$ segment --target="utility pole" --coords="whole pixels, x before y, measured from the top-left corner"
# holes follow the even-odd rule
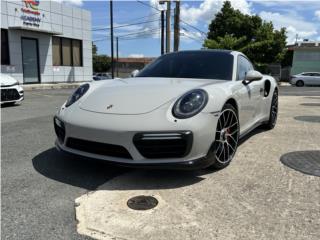
[[[113,29],[113,0],[110,0],[110,27],[111,43],[111,75],[113,79],[114,77],[114,46]]]
[[[171,14],[170,16],[171,10],[171,1],[169,0],[167,0],[167,4],[166,17],[166,53],[169,53],[170,51],[170,24]]]
[[[161,10],[161,55],[165,54],[164,53],[164,10]]]
[[[175,8],[174,23],[174,51],[178,51],[179,49],[180,31],[180,0],[176,0],[175,2],[176,6]]]
[[[118,46],[119,39],[120,38],[116,37],[116,65],[117,77],[119,77],[119,70],[118,72],[119,66],[118,62],[119,58],[119,44]]]

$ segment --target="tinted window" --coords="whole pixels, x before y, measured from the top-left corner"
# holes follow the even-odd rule
[[[163,55],[147,66],[136,76],[141,77],[153,77],[176,78],[190,78],[211,79],[232,80],[233,61],[233,57],[230,53],[226,52],[202,51],[186,51],[188,52],[170,53],[172,54]]]
[[[246,75],[250,70],[254,70],[254,69],[250,61],[244,57],[243,56],[239,56],[238,59],[238,65],[237,76],[237,80],[244,80],[246,76]]]
[[[320,74],[318,73],[311,73],[311,76],[320,76]]]
[[[304,73],[301,75],[306,76],[311,76],[311,74],[309,73]]]

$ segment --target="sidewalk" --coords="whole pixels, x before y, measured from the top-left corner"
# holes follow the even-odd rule
[[[71,83],[52,83],[48,84],[44,83],[40,84],[28,84],[22,85],[23,89],[26,91],[42,89],[69,89],[76,88],[81,85],[88,82],[75,82]]]

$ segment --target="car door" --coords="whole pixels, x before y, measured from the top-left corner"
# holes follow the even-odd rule
[[[246,76],[247,72],[254,69],[252,65],[249,60],[245,57],[239,54],[238,59],[237,66],[237,90],[239,109],[239,119],[241,128],[241,132],[245,131],[253,125],[257,119],[259,106],[261,106],[260,97],[260,91],[261,81],[253,81],[248,84],[242,83]]]
[[[315,85],[320,85],[320,73],[314,73],[310,74],[312,75],[312,80],[310,80],[310,84]]]
[[[312,85],[313,83],[313,78],[312,73],[306,73],[302,74],[303,76],[303,78],[302,78],[304,82],[305,85]]]
[[[315,80],[315,85],[320,85],[320,73],[316,73]]]

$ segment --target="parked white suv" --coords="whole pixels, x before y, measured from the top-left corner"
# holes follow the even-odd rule
[[[12,104],[21,102],[24,98],[24,92],[22,87],[20,86],[18,81],[12,77],[8,75],[1,73],[0,78],[1,88],[0,86],[1,94],[1,104],[7,103],[11,103]]]
[[[293,85],[297,85],[295,86],[301,87],[305,85],[320,85],[320,72],[304,72],[299,74],[291,76],[290,83]]]

